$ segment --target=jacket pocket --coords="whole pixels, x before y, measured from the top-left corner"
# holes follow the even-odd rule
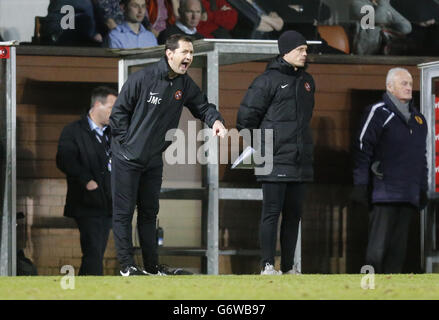
[[[279,122],[275,123],[274,128],[274,145],[273,150],[275,155],[286,153],[291,153],[292,149],[297,149],[292,147],[297,145],[297,123],[288,121],[289,122]]]
[[[298,158],[298,162],[302,164],[309,164],[313,163],[314,158],[313,153],[313,145],[311,144],[305,144],[301,149],[301,150],[300,154]]]
[[[90,190],[84,189],[83,194],[82,201],[85,206],[92,208],[101,208],[103,205],[103,201],[101,189],[100,187],[99,187],[94,190],[88,191]]]

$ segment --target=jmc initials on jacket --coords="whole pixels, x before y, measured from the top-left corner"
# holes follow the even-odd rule
[[[314,106],[314,99],[315,85],[312,76],[300,68],[296,72],[283,58],[279,57],[267,65],[266,72],[256,78],[250,86],[242,102],[238,113],[237,130],[248,129],[273,129],[274,142],[273,147],[273,171],[268,176],[258,176],[258,180],[263,181],[311,181],[313,177],[313,146],[310,122]],[[266,142],[262,139],[262,146]]]
[[[188,107],[193,116],[201,120],[211,127],[216,120],[224,121],[213,104],[209,104],[205,95],[187,74],[180,75],[173,79],[169,79],[168,75],[169,67],[165,57],[158,62],[150,65],[130,76],[124,85],[114,105],[110,119],[110,125],[113,136],[112,147],[113,155],[123,160],[131,161],[144,166],[150,158],[164,151],[172,143],[165,140],[166,132],[178,126],[183,106]]]

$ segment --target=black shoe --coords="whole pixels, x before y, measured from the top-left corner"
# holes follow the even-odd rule
[[[176,275],[193,275],[193,273],[189,271],[185,270],[181,268],[177,268],[173,270],[173,274]]]
[[[121,270],[120,269],[120,274],[123,276],[134,276],[145,275],[149,275],[144,271],[139,268],[140,267],[134,266],[128,266]]]
[[[158,272],[167,275],[191,275],[194,274],[181,268],[171,269],[167,265],[163,264],[161,264],[157,266],[158,270]]]

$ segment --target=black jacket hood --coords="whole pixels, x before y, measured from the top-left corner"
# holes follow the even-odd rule
[[[304,67],[300,67],[296,70],[295,71],[294,67],[287,62],[279,55],[275,58],[275,59],[268,63],[266,70],[275,69],[282,73],[290,75],[299,75],[304,72],[307,68],[308,67],[307,62]]]

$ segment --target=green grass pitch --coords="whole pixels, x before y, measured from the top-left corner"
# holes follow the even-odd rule
[[[75,277],[73,282],[68,282],[63,276],[9,277],[0,277],[0,300],[34,299],[57,300],[159,300],[311,300],[350,300],[393,299],[412,300],[416,299],[435,300],[439,299],[439,274],[375,275],[374,284],[376,288],[366,290],[362,288],[362,279],[365,275],[304,275],[265,276],[255,275],[223,275],[213,276],[203,275],[181,276],[168,276],[164,277],[154,276],[126,277],[115,276],[95,277]],[[62,289],[61,284],[72,285],[74,282],[74,289]]]

